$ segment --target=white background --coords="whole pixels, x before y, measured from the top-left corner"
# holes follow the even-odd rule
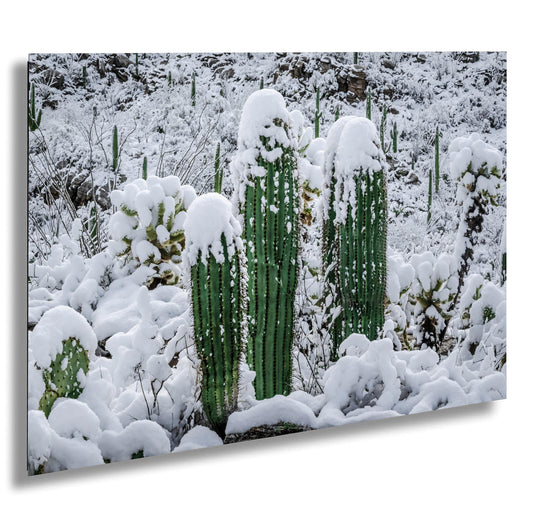
[[[533,236],[531,215],[533,131],[531,113],[532,84],[531,19],[523,1],[518,9],[510,2],[477,1],[407,2],[343,2],[330,0],[301,2],[263,0],[235,1],[112,2],[94,1],[14,1],[4,3],[2,12],[0,181],[2,238],[0,252],[1,283],[9,288],[1,293],[1,328],[6,330],[0,343],[1,511],[45,515],[119,514],[275,514],[446,515],[525,514],[531,511],[532,467],[532,334],[531,243]],[[26,57],[29,52],[134,52],[249,51],[508,50],[508,228],[509,264],[508,341],[508,400],[494,403],[224,447],[26,479],[25,470],[25,252]]]

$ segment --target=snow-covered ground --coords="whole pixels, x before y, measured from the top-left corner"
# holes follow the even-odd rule
[[[262,85],[278,91],[285,100],[300,150],[299,167],[309,190],[310,225],[303,228],[292,394],[256,401],[252,383],[254,375],[244,363],[241,368],[238,410],[228,418],[227,435],[281,422],[319,428],[505,398],[505,285],[502,273],[506,203],[506,55],[501,53],[359,54],[357,66],[352,53],[320,54],[74,55],[35,55],[30,58],[30,82],[35,84],[36,110],[42,109],[40,127],[29,135],[29,468],[31,473],[59,470],[222,444],[221,438],[206,427],[199,392],[199,360],[193,343],[187,263],[177,256],[185,244],[186,212],[196,196],[213,190],[216,144],[220,143],[224,195],[235,200],[230,164],[242,139],[253,130],[240,120],[245,100]],[[323,167],[335,115],[366,117],[366,99],[358,93],[363,75],[371,92],[371,119],[383,133],[388,166],[388,303],[383,337],[373,342],[355,333],[343,343],[337,363],[329,359],[318,300]],[[459,301],[448,323],[446,311],[457,283],[458,235],[461,211],[456,178],[465,162],[465,149],[474,148],[481,139],[504,170],[497,189],[490,184],[491,201]],[[83,390],[77,399],[59,397],[47,417],[39,405],[47,386],[42,377],[68,338],[77,339],[90,357],[89,369],[76,377]],[[423,300],[438,289],[437,327],[448,324],[448,340],[440,352],[427,348],[419,322],[428,314]],[[435,133],[440,130],[440,189],[434,192],[428,221],[428,177],[435,164]],[[229,223],[219,218],[204,228],[195,227],[197,251],[209,248],[206,236]],[[320,99],[319,138],[314,131],[317,88]],[[117,126],[117,158],[113,164],[113,132]],[[397,152],[392,151],[392,128],[397,125]],[[346,75],[353,89],[341,86]],[[146,156],[147,178],[143,180],[143,161]]]

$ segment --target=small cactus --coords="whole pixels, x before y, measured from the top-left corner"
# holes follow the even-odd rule
[[[398,138],[397,123],[395,122],[394,121],[393,128],[390,134],[392,139],[392,149],[393,153],[397,153],[398,148],[397,145],[397,136]]]
[[[430,168],[429,172],[428,185],[428,194],[427,215],[427,223],[429,224],[431,217],[432,196],[433,194],[433,172]]]
[[[142,179],[145,180],[147,179],[147,158],[145,155],[143,159],[142,170]]]
[[[317,86],[316,94],[314,124],[314,128],[315,138],[319,138],[320,128],[320,118],[322,117],[322,113],[320,111],[320,90]]]
[[[195,74],[193,71],[192,77],[191,88],[191,92],[192,106],[195,107],[196,105],[196,87]]]
[[[366,118],[369,120],[371,120],[371,110],[372,96],[370,86],[367,90],[366,99]]]
[[[440,136],[439,127],[437,126],[435,134],[435,169],[434,167],[435,175],[435,193],[439,193],[440,173],[440,162],[439,155],[440,151],[439,144],[439,138]]]
[[[112,169],[113,173],[118,171],[119,156],[118,133],[118,130],[116,125],[115,124],[113,128],[112,145]]]
[[[214,191],[217,193],[222,193],[223,172],[220,166],[220,141],[217,146],[215,157],[214,165],[215,169],[214,182]]]
[[[41,108],[38,113],[36,113],[35,100],[35,87],[33,83],[31,87],[30,97],[30,101],[28,111],[28,126],[31,132],[35,131],[40,127],[42,112]]]

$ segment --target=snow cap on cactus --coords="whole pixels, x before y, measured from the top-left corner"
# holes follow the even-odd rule
[[[291,117],[286,107],[284,99],[277,91],[270,89],[263,89],[255,92],[250,95],[244,105],[239,128],[238,139],[238,151],[231,163],[234,184],[239,186],[234,190],[238,202],[244,202],[244,193],[246,186],[255,177],[264,177],[266,169],[257,163],[260,158],[268,162],[274,162],[282,157],[283,149],[289,147],[297,148],[297,143],[293,128]],[[268,139],[268,146],[265,145],[264,141]]]
[[[351,116],[341,118],[333,124],[328,134],[325,154],[324,169],[325,167],[324,182],[330,185],[334,176],[336,181],[333,202],[336,222],[344,222],[347,212],[348,203],[354,210],[356,205],[355,194],[356,188],[353,178],[363,173],[371,173],[385,170],[386,164],[385,158],[380,147],[378,131],[374,123],[366,118]],[[329,191],[325,191],[324,198],[324,209],[329,210]]]
[[[486,163],[489,171],[495,167],[501,170],[502,166],[502,156],[500,152],[489,144],[485,143],[477,133],[473,133],[468,137],[459,137],[454,139],[450,144],[449,150],[450,166],[451,172],[457,180],[467,168],[470,162],[472,164],[472,168],[476,170]]]
[[[502,155],[498,150],[482,140],[479,134],[474,133],[467,137],[458,137],[451,142],[449,149],[450,171],[453,177],[459,181],[461,185],[457,193],[457,199],[461,204],[469,196],[475,195],[474,189],[484,197],[492,197],[496,195],[496,191],[499,186],[502,167]],[[482,169],[486,166],[486,170]]]
[[[97,340],[94,332],[88,322],[82,315],[71,308],[66,306],[57,306],[47,311],[42,317],[31,334],[29,344],[37,365],[42,369],[48,368],[57,355],[63,351],[63,342],[69,339],[74,339],[87,351],[90,358],[95,358],[95,352],[97,345]]]
[[[241,225],[233,215],[231,202],[220,194],[212,192],[197,197],[190,205],[187,218],[185,222],[186,256],[190,265],[195,264],[199,258],[206,263],[210,253],[214,256],[218,264],[224,262],[224,255],[221,239],[224,234],[228,249],[228,256],[230,260],[236,249],[242,249],[241,232]]]
[[[267,152],[260,138],[265,137],[282,146],[288,146],[292,135],[288,133],[287,128],[292,126],[291,118],[281,94],[271,89],[263,89],[255,92],[250,95],[244,105],[238,135],[238,149],[255,149],[261,152],[262,157],[268,161],[272,161],[281,155],[281,149]],[[250,161],[255,163],[257,155]]]
[[[335,174],[345,176],[352,176],[354,172],[360,169],[367,170],[378,171],[383,168],[382,160],[383,156],[379,146],[379,137],[377,129],[374,123],[365,118],[359,117],[354,117],[346,122],[339,137],[336,150],[335,163]]]

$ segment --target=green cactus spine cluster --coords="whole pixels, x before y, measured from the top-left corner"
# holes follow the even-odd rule
[[[256,372],[255,387],[257,400],[271,397],[277,394],[290,394],[292,381],[292,351],[294,336],[295,298],[298,272],[300,195],[297,168],[297,150],[291,145],[283,147],[262,136],[262,146],[269,152],[276,148],[281,148],[281,155],[271,162],[260,156],[257,160],[257,166],[264,170],[264,175],[249,175],[240,209],[244,222],[244,237],[247,261],[249,305],[249,330],[247,358],[251,368]],[[282,120],[274,119],[274,124],[283,126],[286,133],[291,131]]]
[[[37,130],[40,126],[42,114],[42,109],[36,114],[35,99],[35,87],[32,83],[30,94],[30,101],[28,109],[28,126],[31,132]]]
[[[331,309],[340,308],[340,314],[334,319],[330,332],[332,343],[330,359],[336,360],[339,345],[351,333],[362,333],[372,340],[378,338],[384,323],[386,276],[387,201],[386,196],[386,180],[384,166],[378,171],[360,168],[351,171],[351,178],[337,174],[334,164],[325,187],[327,203],[324,213],[323,230],[323,260],[325,279],[332,295]],[[339,200],[347,198],[345,189],[354,193],[354,202],[345,202],[344,215],[341,220],[337,214]]]
[[[80,370],[87,374],[89,367],[89,359],[87,350],[82,347],[77,339],[71,338],[63,341],[62,352],[56,355],[55,359],[51,363],[49,367],[43,370],[42,374],[45,386],[45,390],[39,402],[39,408],[48,416],[56,399],[61,397],[78,398],[83,389],[80,382],[79,375]]]
[[[194,337],[201,364],[201,398],[205,414],[213,430],[223,437],[228,417],[235,410],[237,405],[239,378],[239,368],[243,350],[244,336],[243,320],[245,308],[243,303],[245,298],[241,283],[242,274],[241,270],[242,252],[236,250],[230,258],[226,238],[222,234],[221,241],[224,260],[220,263],[212,253],[204,260],[199,258],[191,267],[191,291],[194,327]]]
[[[217,194],[222,192],[223,172],[220,166],[220,143],[218,143],[215,155],[214,168],[215,166],[214,185],[214,190]]]

